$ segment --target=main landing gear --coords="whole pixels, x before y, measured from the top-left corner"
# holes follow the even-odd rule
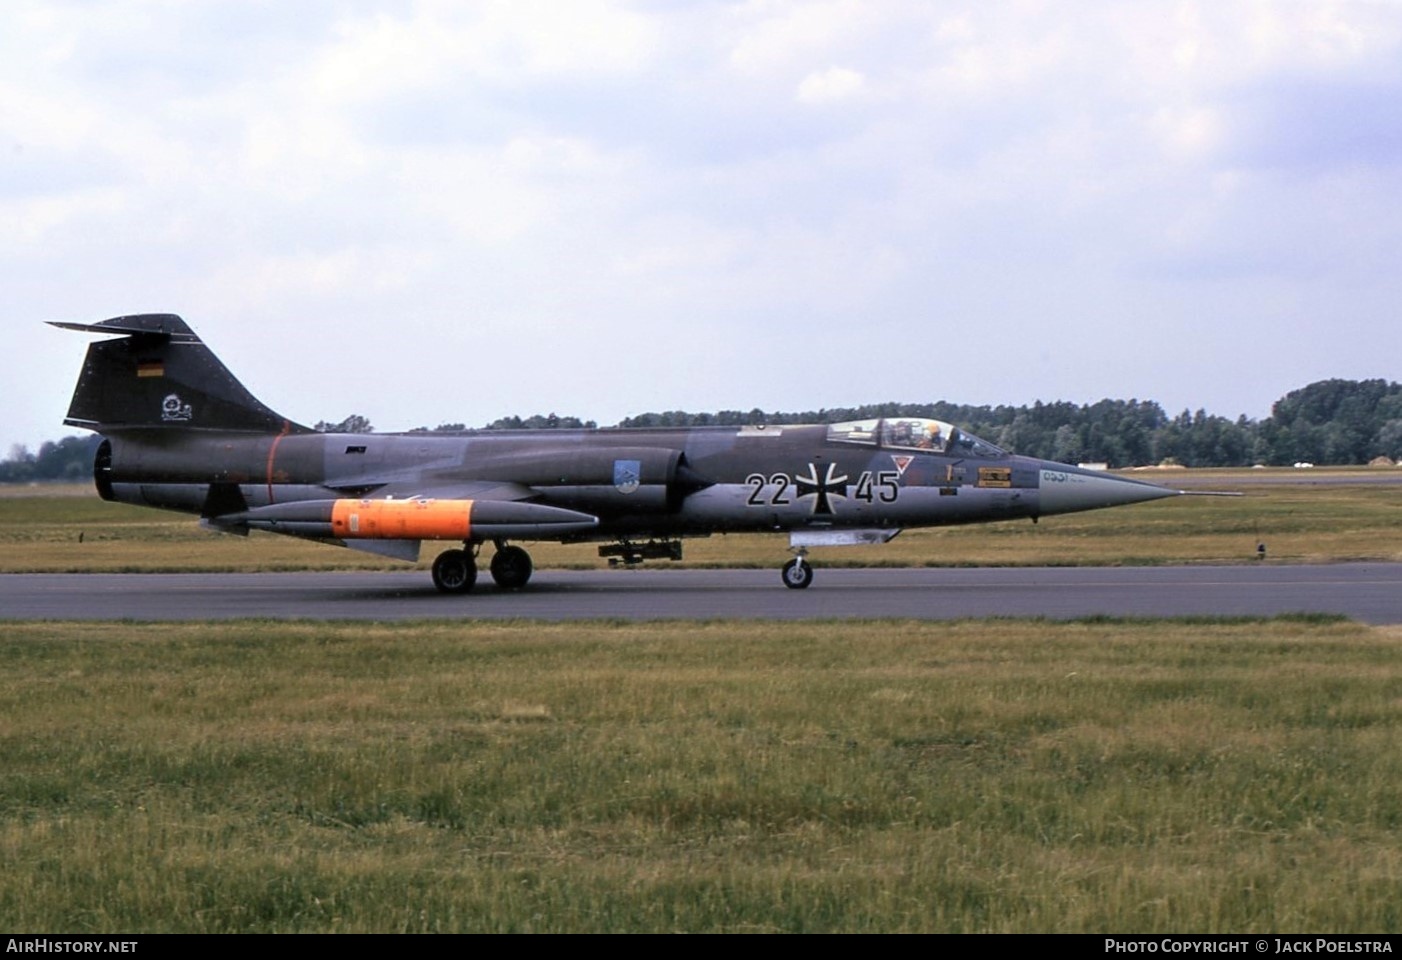
[[[503,589],[512,590],[524,587],[531,577],[533,570],[533,564],[527,551],[519,547],[499,543],[490,564],[490,573],[497,586]]]
[[[436,558],[432,567],[432,580],[438,590],[447,593],[466,593],[472,590],[477,579],[476,550],[465,544],[468,549],[452,549],[445,551]],[[507,545],[504,541],[495,541],[496,550],[488,567],[492,577],[499,589],[514,590],[525,586],[534,571],[529,553],[520,547]]]
[[[458,549],[450,549],[437,556],[432,566],[432,579],[438,590],[447,593],[468,593],[473,587],[477,577],[477,570],[474,556],[466,550]]]
[[[466,594],[474,588],[478,576],[476,554],[481,545],[464,544],[465,549],[449,549],[440,554],[432,565],[432,581],[440,592]],[[533,574],[533,564],[528,551],[496,540],[496,548],[489,565],[490,574],[497,587],[503,590],[516,590],[525,586]],[[663,556],[679,560],[680,543],[638,545],[626,544],[612,548],[600,547],[601,555],[607,550],[621,554],[621,559],[610,556],[610,563],[636,564],[646,557]],[[781,568],[781,579],[786,588],[807,589],[814,579],[814,568],[806,561],[806,549],[797,548],[794,556]]]

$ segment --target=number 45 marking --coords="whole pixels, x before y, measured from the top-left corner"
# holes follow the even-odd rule
[[[893,470],[876,473],[874,477],[871,471],[864,471],[858,480],[854,498],[870,504],[875,500],[885,503],[894,503],[899,495],[899,473]]]

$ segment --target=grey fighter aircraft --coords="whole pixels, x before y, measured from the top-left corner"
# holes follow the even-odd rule
[[[618,564],[682,557],[682,538],[722,532],[784,532],[794,555],[782,568],[783,584],[806,589],[814,578],[805,554],[810,547],[887,542],[904,529],[1038,517],[1155,500],[1183,492],[1050,461],[1011,455],[947,422],[920,418],[884,418],[824,425],[468,432],[461,434],[325,434],[288,420],[252,397],[178,315],[146,313],[89,324],[52,322],[65,329],[112,336],[91,344],[65,422],[101,433],[93,472],[102,499],[192,513],[211,529],[238,534],[261,529],[415,562],[423,540],[462,542],[436,557],[432,580],[444,592],[468,592],[477,578],[476,556],[485,542],[494,545],[489,571],[499,588],[522,588],[533,574],[531,556],[513,541],[599,542],[599,554]]]

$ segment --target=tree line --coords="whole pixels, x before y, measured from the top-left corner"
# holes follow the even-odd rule
[[[1115,467],[1168,463],[1196,466],[1288,465],[1299,462],[1341,465],[1367,463],[1378,457],[1402,460],[1402,384],[1380,380],[1354,381],[1336,379],[1317,382],[1287,394],[1273,405],[1271,416],[1259,421],[1242,416],[1234,420],[1197,410],[1170,417],[1156,401],[1106,399],[1093,404],[1035,402],[1032,406],[973,406],[941,402],[920,404],[888,403],[795,412],[723,411],[713,414],[649,413],[625,419],[619,426],[684,426],[843,422],[881,417],[926,417],[948,421],[1013,453],[1063,462],[1103,462]]]
[[[736,426],[763,423],[829,423],[885,417],[926,417],[948,421],[1013,453],[1064,462],[1104,462],[1113,467],[1166,463],[1200,467],[1292,464],[1298,462],[1339,465],[1368,463],[1379,456],[1402,461],[1402,384],[1379,379],[1358,381],[1335,379],[1316,382],[1285,395],[1273,405],[1270,417],[1257,421],[1243,416],[1233,420],[1199,410],[1170,417],[1156,401],[1106,399],[1093,404],[1035,402],[1032,406],[971,406],[942,402],[923,404],[887,403],[793,412],[723,410],[712,413],[665,412],[640,414],[621,421],[619,427]],[[0,464],[0,483],[83,480],[89,477],[98,436],[73,436],[42,444],[36,453],[18,444]],[[592,428],[595,421],[554,414],[504,417],[483,426],[484,430]],[[326,432],[373,433],[371,422],[359,414],[334,422],[318,421],[314,428]],[[441,423],[436,428],[421,427],[409,432],[454,433],[468,429],[463,423]]]

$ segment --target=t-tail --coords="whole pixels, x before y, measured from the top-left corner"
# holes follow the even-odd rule
[[[144,314],[119,317],[92,324],[50,321],[51,325],[65,329],[119,336],[91,344],[64,423],[108,434],[134,430],[194,429],[279,434],[312,432],[308,428],[287,420],[256,399],[230,372],[178,315],[168,314]]]

